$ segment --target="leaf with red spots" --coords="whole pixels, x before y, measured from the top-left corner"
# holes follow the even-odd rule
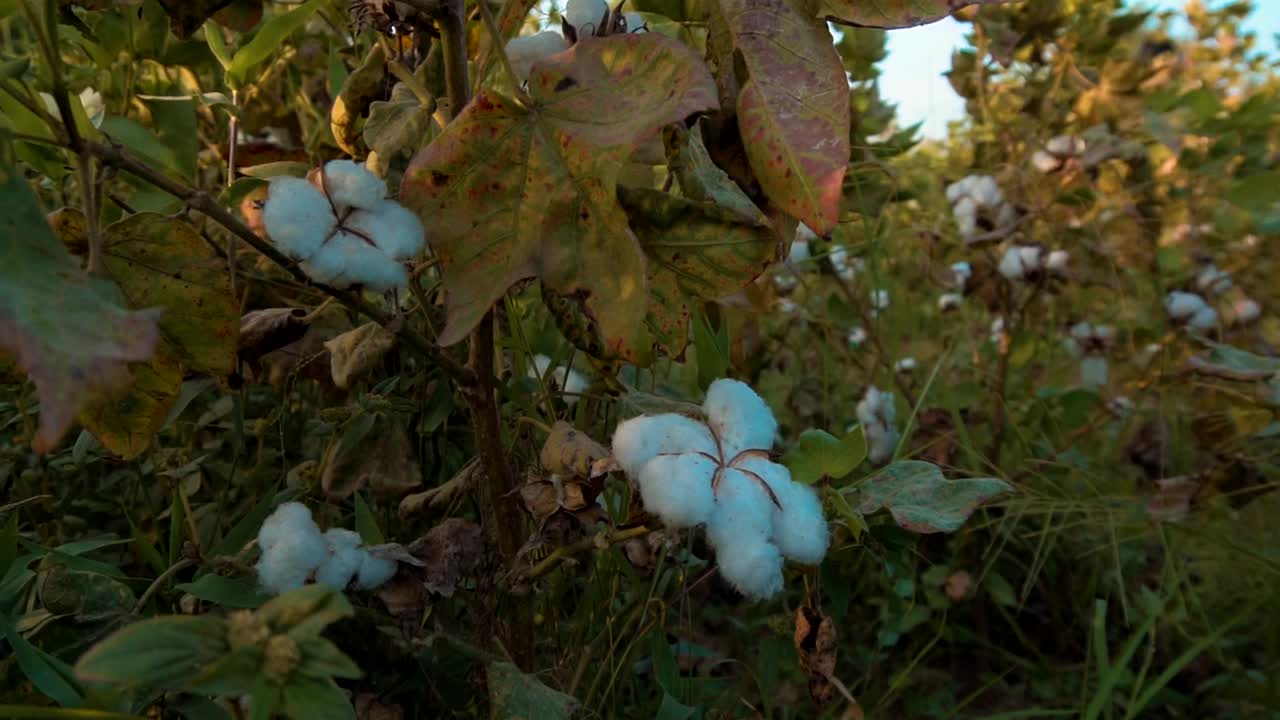
[[[739,57],[746,71],[737,100],[738,124],[750,166],[763,191],[774,204],[823,235],[833,229],[837,221],[843,180],[850,154],[850,116],[848,83],[843,64],[824,22],[800,10],[791,0],[718,0],[712,4],[713,43],[724,73],[736,65]]]
[[[574,47],[533,66],[527,105],[489,89],[482,91],[444,131],[415,157],[400,189],[400,200],[420,216],[443,267],[448,322],[439,339],[445,346],[464,338],[508,288],[520,280],[536,277],[557,294],[580,298],[606,348],[627,357],[638,356],[637,340],[648,304],[644,254],[615,196],[619,169],[636,148],[666,125],[717,106],[714,83],[700,57],[689,48],[655,33],[582,38]]]
[[[907,460],[893,463],[859,486],[861,497],[858,512],[868,514],[882,507],[887,508],[899,526],[917,533],[955,532],[979,506],[992,497],[1013,490],[1007,482],[994,478],[964,478],[947,480],[937,466],[923,461]]]
[[[819,15],[833,22],[855,26],[881,28],[905,28],[931,23],[942,19],[968,6],[1005,2],[1009,0],[821,0]]]
[[[40,424],[31,446],[38,452],[47,452],[56,445],[91,391],[115,387],[128,378],[126,363],[151,358],[159,336],[155,311],[131,312],[121,305],[117,290],[110,282],[89,276],[55,237],[30,187],[12,165],[0,162],[0,270],[0,351],[12,357],[34,382],[40,404]]]

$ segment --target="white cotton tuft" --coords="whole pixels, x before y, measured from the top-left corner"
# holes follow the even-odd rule
[[[625,22],[625,26],[628,32],[634,32],[641,29],[647,29],[647,24],[641,14],[636,12],[624,12],[623,17]]]
[[[1011,245],[1004,253],[998,266],[999,273],[1010,281],[1018,281],[1026,279],[1028,275],[1040,269],[1042,250],[1036,246]]]
[[[1194,330],[1205,331],[1210,330],[1217,326],[1218,322],[1218,313],[1214,308],[1205,306],[1193,314],[1187,323],[1187,327]]]
[[[912,372],[917,369],[917,361],[912,357],[904,357],[895,362],[895,371],[901,373],[907,373]]]
[[[1042,150],[1034,152],[1031,158],[1031,163],[1036,170],[1044,174],[1050,174],[1055,172],[1062,168],[1063,164],[1063,160],[1051,153]]]
[[[1046,269],[1058,275],[1063,275],[1067,273],[1070,257],[1070,252],[1063,250],[1055,250],[1050,252],[1044,264]]]
[[[846,338],[848,343],[851,347],[859,347],[867,340],[868,336],[867,332],[862,326],[854,326],[849,331]]]
[[[357,532],[341,528],[331,528],[324,533],[329,555],[316,571],[315,578],[317,583],[328,585],[340,591],[345,590],[359,570],[366,554],[360,547],[362,540]]]
[[[294,501],[281,504],[264,520],[257,537],[258,546],[264,550],[274,545],[282,539],[296,534],[308,532],[312,529],[319,533],[310,511],[305,505],[299,502]]]
[[[743,460],[737,467],[744,472],[753,473],[765,481],[778,499],[778,505],[773,506],[771,540],[787,558],[809,565],[821,563],[829,544],[830,534],[819,497],[814,489],[808,486],[795,483],[786,467],[763,458],[752,457]]]
[[[1024,267],[1029,272],[1041,269],[1042,264],[1042,248],[1032,245],[1030,246],[1016,246]]]
[[[609,11],[609,7],[606,0],[569,0],[565,8],[564,19],[582,34],[589,34],[596,29]]]
[[[952,273],[954,286],[957,290],[962,291],[966,288],[968,281],[971,277],[973,272],[970,262],[958,262],[951,265],[950,269]]]
[[[655,416],[638,416],[619,423],[612,438],[612,453],[614,458],[630,478],[637,480],[643,465],[659,455],[699,452],[717,456],[716,444],[707,426],[699,421],[679,414],[669,413]]]
[[[958,231],[963,238],[969,238],[977,235],[977,219],[979,207],[976,200],[967,196],[960,199],[953,209],[953,214],[957,223]]]
[[[987,175],[977,176],[973,183],[970,194],[982,206],[994,208],[1002,204],[1004,199],[1000,189],[994,177]]]
[[[361,549],[362,560],[356,576],[357,587],[363,590],[375,589],[388,581],[396,574],[399,565],[395,560],[376,556],[366,549]]]
[[[896,425],[896,408],[893,394],[880,391],[876,386],[869,386],[863,398],[856,407],[856,415],[862,427],[868,446],[868,457],[875,464],[881,464],[892,458],[900,438]]]
[[[506,53],[519,83],[527,80],[535,63],[546,58],[568,49],[569,44],[566,38],[558,32],[544,31],[536,34],[512,39],[505,46]]]
[[[941,312],[948,312],[959,308],[964,298],[959,293],[945,293],[939,296],[937,304],[938,308]]]
[[[854,280],[859,273],[865,270],[865,261],[861,258],[855,257],[851,258],[845,246],[836,245],[831,249],[829,257],[833,270],[839,277],[848,282]]]
[[[782,292],[789,292],[795,289],[798,285],[799,281],[798,277],[795,273],[788,271],[780,271],[774,275],[775,286]]]
[[[1001,316],[997,316],[992,322],[990,326],[990,339],[993,344],[999,344],[1002,340],[1005,334],[1005,319]]]
[[[1202,310],[1207,308],[1207,304],[1203,298],[1197,294],[1178,291],[1172,291],[1165,297],[1164,304],[1167,312],[1173,320],[1187,320]]]
[[[811,257],[811,248],[809,242],[801,239],[797,237],[790,246],[788,260],[792,264],[799,264],[808,261]]]
[[[259,531],[258,540],[261,551],[261,557],[255,566],[260,584],[268,591],[277,594],[301,587],[328,556],[328,546],[325,539],[312,519],[309,511],[299,503],[286,503],[265,520]]]
[[[732,462],[737,455],[746,450],[767,450],[771,448],[777,431],[777,422],[765,401],[748,385],[736,380],[721,378],[710,384],[703,406],[709,424],[718,436],[725,463]]]
[[[783,586],[782,555],[776,546],[766,541],[753,538],[716,545],[717,562],[721,576],[740,593],[751,600],[768,600],[781,591]]]
[[[797,241],[808,243],[820,239],[816,232],[805,223],[799,223],[796,230],[795,239]]]
[[[333,230],[336,224],[330,205],[321,192],[303,178],[281,177],[271,181],[267,200],[262,211],[263,224],[272,241],[287,255],[297,260],[306,260],[315,253]]]
[[[717,486],[714,490],[715,510],[707,523],[709,540],[718,547],[756,540],[766,541],[772,532],[773,505],[766,491],[757,480],[738,469],[730,467],[723,470]]]
[[[390,199],[380,201],[374,208],[353,213],[344,224],[348,227],[370,237],[378,248],[392,260],[402,261],[416,256],[424,245],[425,231],[421,222],[415,214],[395,201]]]
[[[1234,321],[1239,324],[1247,324],[1255,321],[1261,316],[1261,308],[1259,303],[1252,299],[1244,298],[1237,301],[1233,304]]]
[[[368,210],[375,208],[383,201],[387,193],[386,184],[364,166],[351,160],[340,160],[329,161],[323,168],[323,179],[324,187],[340,214],[349,208]]]
[[[716,508],[716,501],[712,489],[712,481],[717,470],[717,463],[709,457],[694,453],[677,455],[659,455],[642,465],[638,479],[639,490],[646,510],[662,519],[668,528],[683,528],[708,523]]]
[[[563,394],[563,399],[567,405],[573,406],[578,400],[580,395],[588,389],[589,383],[585,377],[573,369],[558,366],[552,370],[549,378]],[[551,359],[547,356],[539,354],[533,358],[533,363],[528,372],[531,378],[546,378],[548,371],[551,367]]]
[[[968,194],[969,178],[967,177],[947,185],[945,192],[945,196],[948,202],[953,205]]]
[[[1219,295],[1228,290],[1234,285],[1229,273],[1221,270],[1212,264],[1207,264],[1197,274],[1195,283],[1198,290],[1209,295]]]
[[[1046,144],[1045,149],[1047,152],[1059,157],[1075,157],[1083,154],[1086,148],[1086,143],[1083,138],[1067,135],[1060,135],[1049,140]]]
[[[376,291],[385,291],[393,288],[404,287],[408,284],[408,275],[402,263],[390,258],[375,246],[368,243],[364,238],[340,230],[309,261],[302,264],[302,269],[314,280],[341,289],[360,284]]]
[[[875,310],[887,310],[890,306],[890,297],[888,289],[876,289],[870,292],[870,299],[872,306]]]

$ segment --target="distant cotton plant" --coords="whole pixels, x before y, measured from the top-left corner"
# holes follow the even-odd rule
[[[856,405],[856,415],[866,438],[868,449],[868,457],[873,464],[883,464],[892,458],[900,439],[900,435],[896,425],[896,408],[893,394],[880,391],[876,386],[869,386],[860,402]]]
[[[951,205],[954,217],[961,237],[966,240],[971,240],[978,235],[980,231],[989,230],[1010,225],[1016,218],[1016,210],[1005,199],[994,177],[987,175],[970,175],[948,186],[945,192],[946,198]]]
[[[1002,276],[1011,281],[1025,281],[1031,279],[1043,268],[1043,249],[1033,245],[1011,245],[1005,251],[998,266],[998,270]]]
[[[708,541],[716,552],[721,575],[742,594],[753,599],[769,599],[782,589],[782,566],[784,557],[806,564],[818,564],[826,554],[830,533],[815,489],[793,482],[787,468],[768,459],[778,425],[769,407],[747,384],[722,378],[712,383],[702,407],[706,421],[677,414],[643,415],[620,423],[613,436],[613,457],[638,487],[646,509],[672,528],[706,525]]]

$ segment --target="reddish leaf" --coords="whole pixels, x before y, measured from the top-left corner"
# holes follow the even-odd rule
[[[10,164],[0,164],[0,237],[6,238],[0,256],[0,350],[10,354],[35,383],[41,409],[40,424],[32,444],[36,452],[46,452],[55,446],[92,390],[108,388],[127,380],[126,363],[146,361],[152,354],[158,341],[157,310],[130,312],[122,306],[117,289],[110,283],[87,275],[54,235],[28,185]]]
[[[903,28],[931,23],[942,19],[968,6],[1000,3],[1006,0],[821,0],[819,14],[832,22],[854,26],[884,28]]]
[[[644,255],[615,198],[618,172],[627,156],[665,125],[716,106],[714,82],[700,59],[690,48],[654,33],[585,38],[569,50],[535,65],[529,83],[530,100],[525,106],[492,90],[484,90],[437,139],[414,158],[401,188],[400,199],[421,216],[443,265],[448,321],[439,341],[447,346],[463,338],[513,283],[537,276],[555,293],[579,297],[607,347],[631,358],[638,354],[635,340],[648,303]]]
[[[849,137],[851,121],[845,69],[824,22],[801,12],[787,0],[718,0],[719,18],[713,26],[718,33],[726,33],[733,49],[740,53],[747,72],[737,100],[738,123],[752,170],[766,195],[782,209],[823,235],[833,229],[838,219],[842,185],[850,153]]]

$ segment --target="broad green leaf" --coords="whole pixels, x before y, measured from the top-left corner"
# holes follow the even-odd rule
[[[130,118],[109,115],[102,120],[100,130],[115,142],[136,153],[176,177],[185,177],[185,169],[190,164],[179,158],[175,150],[161,140],[153,130]]]
[[[655,720],[687,720],[695,715],[697,708],[685,705],[677,700],[668,692],[664,692],[663,700],[655,716]]]
[[[313,677],[320,678],[336,677],[354,679],[362,676],[361,670],[350,657],[345,654],[332,642],[322,637],[310,637],[297,642],[303,661],[297,672]]]
[[[703,388],[709,387],[716,379],[727,376],[730,365],[728,323],[722,323],[718,331],[714,330],[709,319],[703,313],[692,321],[698,371],[699,385]]]
[[[15,59],[11,60],[0,61],[0,80],[16,79],[25,74],[30,65],[30,61],[26,59]]]
[[[887,28],[905,28],[931,23],[942,19],[967,6],[1000,3],[1008,0],[820,0],[820,16],[836,23],[864,27]]]
[[[263,593],[258,587],[255,580],[248,578],[233,578],[212,574],[206,574],[193,582],[178,584],[175,588],[202,600],[231,608],[257,608],[269,600],[270,596]]]
[[[781,461],[791,472],[793,481],[808,485],[817,482],[823,478],[839,479],[846,476],[865,460],[867,453],[865,437],[860,429],[848,433],[840,439],[821,429],[810,429],[803,432],[795,445],[784,454]]]
[[[282,688],[282,713],[293,720],[353,720],[356,716],[350,699],[330,678],[315,678],[295,673]]]
[[[488,682],[492,720],[567,720],[572,714],[578,703],[575,698],[548,687],[534,676],[522,673],[515,665],[505,662],[493,662],[488,665]]]
[[[27,183],[11,165],[0,162],[0,236],[8,239],[0,247],[0,350],[11,356],[35,383],[41,408],[40,425],[31,445],[39,452],[46,452],[56,445],[91,391],[111,387],[127,380],[126,363],[145,361],[152,355],[159,337],[155,310],[132,312],[121,306],[116,288],[104,280],[89,277],[55,237]]]
[[[192,226],[180,220],[149,213],[139,213],[106,228],[104,232],[104,258],[108,271],[133,307],[164,307],[159,323],[162,338],[187,371],[221,376],[230,374],[236,368],[236,354],[240,315],[237,300],[233,295],[225,260],[219,257]]]
[[[833,230],[838,220],[843,178],[849,158],[851,120],[848,79],[825,22],[801,12],[790,0],[717,0],[712,3],[712,43],[722,68],[733,68],[740,57],[748,77],[740,77],[741,88],[737,98],[738,123],[750,165],[766,196],[781,209],[823,235]]]
[[[866,515],[883,507],[889,509],[898,525],[908,530],[919,533],[952,532],[959,529],[976,508],[991,497],[1013,490],[1007,482],[994,478],[969,478],[946,480],[938,466],[922,461],[907,460],[893,463],[860,485],[861,496],[858,511]]]
[[[220,27],[212,21],[207,21],[203,24],[206,41],[211,51],[225,71],[231,66],[231,56],[226,44]]]
[[[53,613],[59,615],[74,615],[77,621],[86,622],[102,620],[122,615],[130,611],[135,603],[134,593],[127,585],[111,577],[97,573],[75,570],[58,564],[41,573],[38,589],[41,606]]]
[[[446,346],[463,339],[507,289],[522,279],[540,277],[545,287],[561,295],[580,297],[606,347],[631,358],[638,354],[635,341],[647,304],[644,258],[639,244],[615,198],[619,169],[638,146],[665,125],[716,107],[714,82],[699,57],[689,49],[655,33],[582,38],[573,48],[536,64],[530,77],[528,106],[490,90],[483,90],[441,134],[412,160],[399,197],[422,218],[443,267],[448,323],[438,340]]]
[[[205,669],[228,651],[227,624],[224,619],[207,616],[170,616],[153,618],[132,624],[109,636],[94,646],[80,658],[75,667],[76,674],[83,682],[132,687],[179,688],[187,681],[199,676]]]
[[[286,38],[305,23],[327,0],[310,0],[304,4],[288,12],[273,18],[262,25],[252,39],[235,53],[227,70],[228,79],[235,85],[243,84],[248,78],[249,73],[254,67],[278,50]]]
[[[355,526],[365,544],[370,545],[378,545],[386,542],[383,534],[371,509],[360,494],[356,492],[355,499]]]
[[[745,217],[709,202],[695,202],[650,189],[620,187],[617,195],[643,248],[648,267],[650,300],[646,322],[649,331],[671,356],[679,356],[688,342],[688,326],[691,313],[701,300],[715,300],[741,290],[762,273],[774,256],[776,249],[776,237],[771,226],[762,218]]]
[[[0,632],[8,643],[21,671],[41,693],[66,707],[78,707],[83,701],[80,689],[76,687],[64,663],[29,642],[17,631],[12,618],[0,613]]]
[[[1280,358],[1258,355],[1227,344],[1210,343],[1211,349],[1206,353],[1189,357],[1189,364],[1202,373],[1241,381],[1266,379],[1280,372]]]

